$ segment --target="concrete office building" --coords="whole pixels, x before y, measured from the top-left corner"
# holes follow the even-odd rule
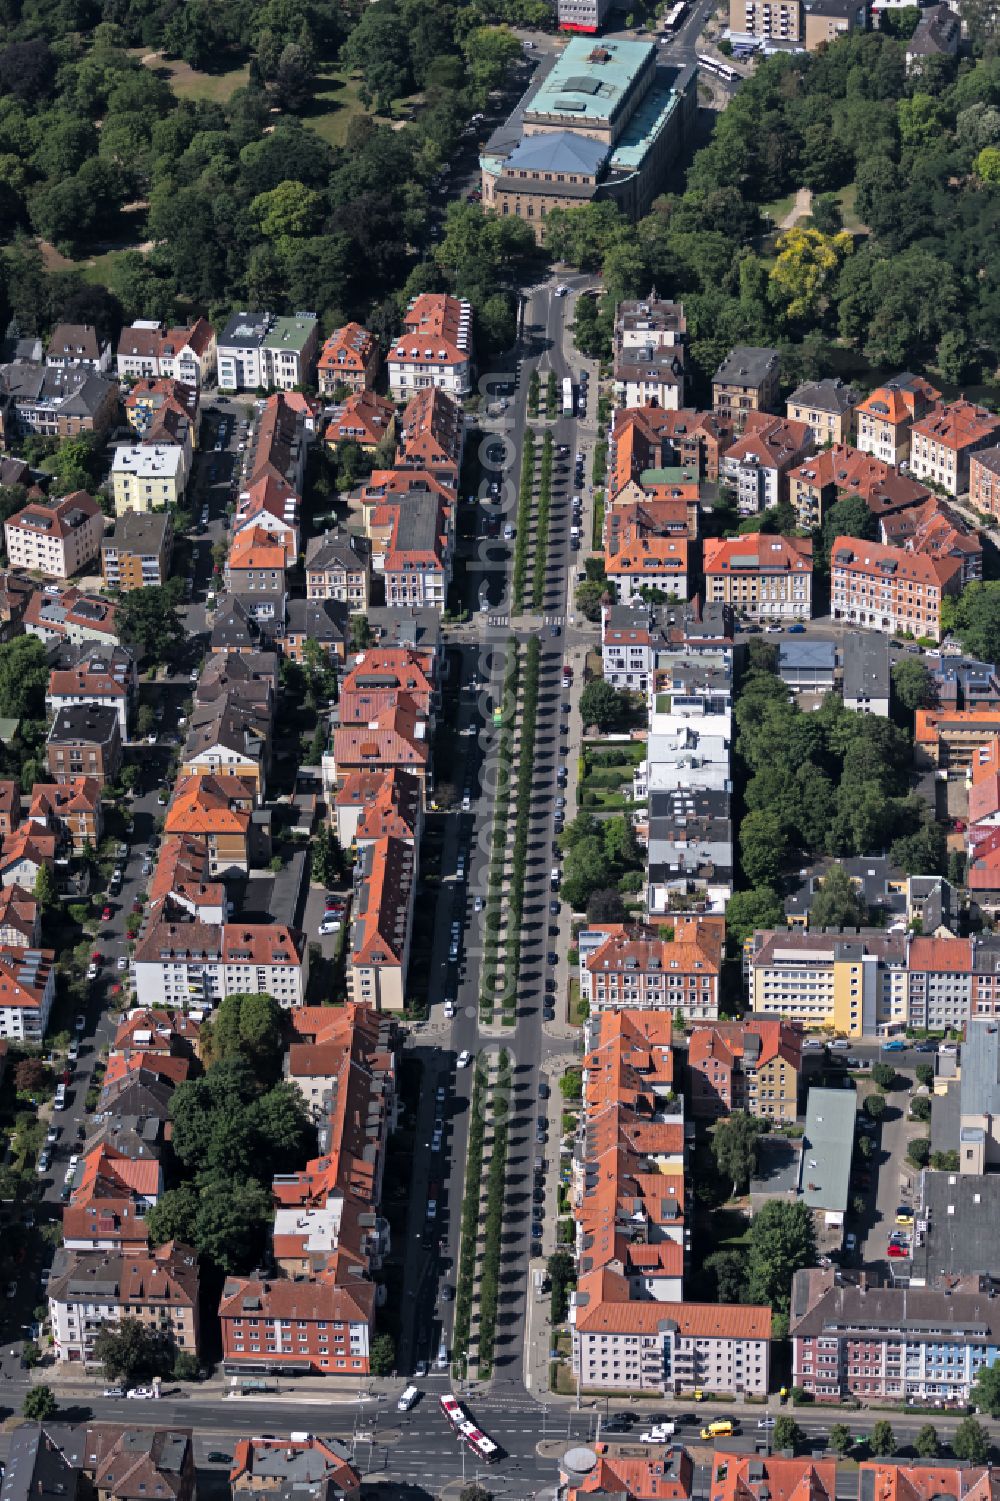
[[[647,211],[694,118],[697,102],[694,68],[659,68],[657,48],[651,43],[617,40],[596,44],[574,37],[546,76],[532,84],[507,121],[494,133],[481,155],[483,207],[526,219],[541,244],[547,213],[593,199],[609,199],[633,220]]]
[[[594,34],[599,31],[612,7],[612,0],[558,0],[558,25],[561,30],[589,34]]]

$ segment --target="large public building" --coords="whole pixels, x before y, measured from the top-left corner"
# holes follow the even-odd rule
[[[668,168],[678,154],[697,107],[695,68],[660,67],[655,44],[620,40],[594,41],[578,36],[572,38],[550,71],[535,79],[507,121],[492,135],[481,156],[483,207],[525,219],[541,243],[546,216],[555,208],[565,208],[593,199],[610,199],[633,220],[646,212],[663,186]]]

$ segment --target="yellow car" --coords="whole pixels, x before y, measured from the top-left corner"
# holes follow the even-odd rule
[[[734,1426],[731,1420],[717,1420],[700,1430],[700,1436],[702,1440],[711,1440],[730,1437],[734,1435]]]
[[[907,1205],[901,1205],[897,1207],[895,1215],[895,1223],[899,1226],[907,1227],[913,1225],[913,1212]]]

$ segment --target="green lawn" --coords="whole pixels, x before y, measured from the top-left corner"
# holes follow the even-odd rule
[[[781,198],[760,205],[761,216],[770,218],[776,228],[791,210],[797,194],[793,191]]]
[[[359,96],[361,84],[361,78],[330,67],[318,75],[311,108],[305,114],[306,123],[329,145],[337,147],[345,144],[351,120],[356,116],[365,112]]]
[[[856,185],[852,183],[837,194],[841,207],[845,228],[853,232],[867,232],[867,227],[859,218],[856,211]]]
[[[129,53],[134,57],[138,56],[149,69],[165,79],[176,96],[181,99],[207,100],[223,103],[227,101],[237,89],[246,85],[249,75],[249,64],[244,64],[226,71],[209,73],[198,70],[180,59],[169,59],[154,53],[147,53],[141,48],[132,48]]]
[[[89,263],[74,263],[74,269],[79,270],[85,281],[93,283],[106,285],[113,267],[120,258],[126,252],[122,250],[112,250],[93,258]]]

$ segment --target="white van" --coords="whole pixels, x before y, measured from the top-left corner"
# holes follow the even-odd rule
[[[406,1412],[410,1410],[416,1401],[419,1395],[419,1389],[413,1384],[407,1386],[400,1396],[397,1402],[397,1410],[401,1412]]]
[[[435,1363],[437,1370],[443,1370],[447,1369],[449,1361],[449,1354],[446,1342],[442,1340],[440,1344]]]

